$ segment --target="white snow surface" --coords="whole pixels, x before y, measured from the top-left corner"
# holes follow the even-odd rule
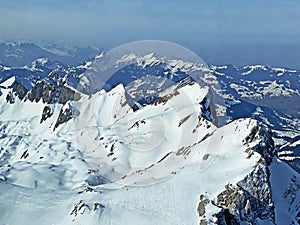
[[[5,97],[9,90],[1,87],[0,107],[0,224],[38,224],[91,224],[111,225],[124,224],[137,225],[180,224],[191,225],[201,223],[197,210],[200,195],[203,194],[205,198],[215,199],[228,183],[235,184],[251,172],[262,156],[253,151],[253,156],[249,158],[243,140],[257,124],[256,120],[246,119],[237,120],[217,129],[212,123],[201,116],[202,110],[198,104],[208,95],[208,88],[195,84],[185,86],[172,95],[168,95],[160,101],[134,112],[126,102],[124,87],[120,85],[107,93],[103,90],[92,95],[81,95],[79,102],[69,102],[64,106],[58,104],[50,105],[53,115],[45,121],[40,123],[42,111],[46,104],[41,101],[37,103],[17,100],[14,104],[6,103]],[[61,110],[72,107],[75,117],[66,123],[60,125],[54,130],[55,124]],[[210,204],[206,212],[210,223],[214,222],[212,214],[219,212],[220,208]],[[271,172],[272,184],[279,181],[274,177],[281,173],[281,166],[277,167],[275,161]],[[275,190],[274,201],[285,201],[279,197],[283,190],[279,185]],[[284,217],[279,208],[276,219],[280,225]],[[256,146],[260,140],[256,140],[250,143],[250,147]],[[94,182],[96,186],[89,186],[88,182]],[[97,182],[102,179],[106,182]],[[283,171],[290,169],[285,167]]]
[[[0,87],[3,88],[7,88],[11,87],[11,86],[15,81],[16,80],[15,76],[13,76],[11,77],[0,84]]]

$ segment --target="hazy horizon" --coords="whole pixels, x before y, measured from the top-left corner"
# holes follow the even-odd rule
[[[125,43],[141,40],[162,40],[174,42],[192,50],[209,63],[220,64],[225,64],[229,63],[238,65],[253,64],[257,63],[271,65],[284,66],[294,68],[300,68],[299,60],[300,56],[300,2],[293,0],[284,1],[270,0],[261,1],[257,0],[251,1],[244,0],[237,2],[232,0],[226,1],[210,1],[206,0],[198,1],[192,0],[187,2],[177,0],[171,1],[121,0],[111,1],[105,0],[99,1],[93,0],[85,1],[81,0],[65,1],[51,0],[40,1],[34,0],[22,1],[13,0],[0,2],[0,23],[1,29],[0,40],[23,40],[34,43],[49,42],[56,42],[79,46],[94,46],[109,49]]]

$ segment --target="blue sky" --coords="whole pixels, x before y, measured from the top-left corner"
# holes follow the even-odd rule
[[[263,61],[272,63],[271,57],[275,63],[280,63],[279,57],[275,58],[274,54],[289,54],[288,60],[285,56],[283,64],[296,64],[300,54],[300,0],[287,0],[283,1],[275,0],[196,0],[109,0],[74,0],[70,1],[48,0],[0,0],[0,39],[37,41],[61,41],[72,44],[85,46],[94,45],[108,49],[126,42],[147,39],[157,39],[175,42],[191,49],[201,55],[201,51],[207,60],[238,63],[243,64],[242,60],[237,58],[243,54],[245,63],[255,63],[255,57],[258,62]],[[265,52],[262,56],[261,50]]]

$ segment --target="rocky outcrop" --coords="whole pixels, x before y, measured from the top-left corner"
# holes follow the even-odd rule
[[[246,145],[249,147],[251,142],[255,141],[259,141],[258,145],[251,147],[252,150],[257,152],[262,156],[264,160],[267,164],[268,165],[270,164],[274,155],[276,155],[276,149],[274,145],[274,140],[273,142],[271,131],[261,124],[261,125],[253,127],[251,130],[250,134],[243,140],[244,145]],[[250,154],[249,157],[251,157],[251,156],[251,151],[247,154]]]
[[[68,101],[78,101],[80,98],[80,93],[76,91],[71,89],[70,87],[66,86],[62,79],[57,80],[55,82],[47,81],[40,80],[35,83],[29,91],[20,81],[15,81],[11,86],[11,91],[6,98],[7,102],[11,103],[15,102],[13,100],[14,96],[22,100],[26,101],[28,100],[32,102],[38,102],[42,99],[43,103],[52,104],[57,103],[64,104]]]
[[[73,110],[71,106],[66,103],[73,101],[77,101],[81,99],[81,94],[65,84],[64,80],[54,73],[50,73],[47,79],[43,80],[39,80],[30,88],[32,89],[27,89],[23,83],[17,80],[16,80],[10,85],[3,88],[7,90],[5,99],[8,104],[14,104],[18,98],[21,101],[40,102],[44,103],[40,120],[41,124],[49,118],[53,116],[54,112],[53,110],[54,104],[60,104],[59,108],[62,108],[54,124],[54,130],[60,125],[70,120],[73,116]]]
[[[288,212],[292,213],[293,214],[297,214],[295,220],[296,221],[300,224],[300,206],[299,197],[300,183],[300,179],[293,175],[289,181],[289,185],[288,186],[285,190],[283,194],[283,199],[287,202],[288,208]]]
[[[15,99],[14,95],[10,92],[6,95],[6,102],[10,104],[14,104],[15,103]]]
[[[40,122],[41,123],[52,116],[53,114],[52,110],[50,106],[45,106],[43,110],[42,115]]]
[[[17,81],[15,81],[12,86],[12,92],[21,100],[23,100],[25,97],[28,91],[27,87],[26,89],[25,86],[23,84]]]
[[[33,101],[37,102],[41,99],[42,99],[44,103],[52,104],[55,103],[65,104],[67,101],[74,100],[76,101],[80,99],[80,95],[79,93],[72,90],[68,87],[61,84],[56,85],[51,83],[37,82],[29,92],[28,95],[28,99],[33,102]]]
[[[73,118],[74,112],[72,107],[71,106],[67,106],[69,107],[62,108],[58,117],[56,123],[54,127],[54,130],[60,125],[68,121]]]
[[[244,139],[242,143],[248,147],[246,151],[249,154],[247,158],[251,158],[254,154],[254,152],[258,152],[261,156],[254,168],[244,179],[234,184],[227,184],[224,190],[217,195],[215,199],[203,199],[203,196],[201,195],[198,207],[198,211],[200,219],[200,224],[213,224],[227,225],[250,224],[261,224],[257,221],[263,221],[271,224],[275,224],[275,208],[272,199],[272,193],[270,179],[270,173],[269,166],[276,153],[270,132],[265,128],[257,125],[252,128],[249,134]],[[220,209],[218,210],[220,211],[212,216],[216,218],[214,222],[208,220],[205,214],[205,207],[210,203]],[[293,188],[299,190],[299,188]]]
[[[257,219],[264,221],[268,221],[274,223],[274,204],[272,201],[272,194],[269,181],[269,175],[268,168],[262,165],[258,165],[252,172],[236,185],[229,184],[225,186],[225,190],[218,195],[216,205],[221,208],[221,211],[216,215],[217,219],[217,224],[231,225],[240,224],[243,222],[250,224],[257,224]]]

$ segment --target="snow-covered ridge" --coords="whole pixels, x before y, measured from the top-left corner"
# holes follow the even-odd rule
[[[207,110],[208,105],[203,105],[203,109],[197,107],[195,104],[202,102],[208,93],[208,89],[200,89],[198,84],[183,87],[176,91],[174,95],[161,96],[162,98],[134,114],[132,114],[132,110],[126,103],[125,90],[121,84],[108,93],[101,91],[91,96],[87,96],[83,94],[75,101],[67,101],[62,105],[58,102],[54,104],[50,104],[43,98],[30,97],[31,92],[21,98],[9,89],[2,89],[1,110],[0,119],[9,123],[9,121],[31,121],[30,124],[31,129],[34,134],[40,133],[47,137],[55,134],[61,136],[60,132],[73,133],[78,136],[78,144],[85,146],[84,142],[88,141],[89,145],[96,140],[95,147],[100,144],[98,138],[90,140],[84,135],[91,135],[89,132],[94,129],[95,133],[106,134],[110,142],[106,144],[102,143],[98,148],[103,148],[103,163],[108,168],[112,165],[110,157],[105,157],[110,152],[106,152],[106,148],[113,145],[116,149],[114,153],[114,157],[127,158],[127,155],[122,156],[125,152],[124,148],[144,148],[151,145],[157,134],[158,141],[164,134],[159,131],[152,133],[146,130],[141,130],[142,134],[138,134],[143,124],[147,124],[144,129],[150,129],[149,125],[158,123],[156,117],[160,117],[163,120],[161,125],[166,126],[171,120],[174,128],[167,126],[170,138],[176,133],[176,127],[179,135],[183,133],[182,129],[190,128],[192,124],[195,124],[193,129],[194,139],[200,139],[207,134],[202,132],[199,138],[197,130],[202,128],[197,122],[202,114],[206,114],[206,119],[210,115],[200,110]],[[133,126],[139,121],[142,121],[135,135],[121,137],[127,129],[124,125]],[[92,149],[81,146],[81,153],[88,155],[90,163],[95,163],[95,160],[91,160],[93,154]],[[177,146],[176,142],[167,141],[164,148],[157,152],[175,147],[165,147],[171,144]],[[154,156],[154,160],[152,163],[148,162],[147,166],[163,157],[164,152],[160,152],[158,156]],[[139,143],[139,137],[144,135],[148,137],[150,142],[143,140]],[[214,127],[210,122],[206,122],[204,126],[211,129]],[[64,123],[70,124],[74,126],[70,131],[64,125]],[[96,161],[97,166],[103,166],[99,160],[99,154]],[[14,101],[8,103],[7,96],[11,97]],[[138,165],[134,165],[134,160],[128,166],[138,167]],[[183,142],[184,146],[194,144],[194,142],[187,143]],[[137,113],[144,118],[136,119]],[[129,167],[127,173],[133,173]],[[131,157],[141,157],[133,154]],[[120,132],[116,137],[115,131]],[[147,114],[151,117],[147,120]],[[108,129],[105,127],[110,127],[114,130]],[[167,132],[167,130],[162,129],[162,131]],[[132,141],[132,136],[136,139]],[[104,145],[108,147],[100,147]],[[179,145],[178,148],[183,147]]]
[[[157,58],[155,53],[153,52],[142,56],[140,56],[133,53],[126,55],[125,55],[120,59],[115,62],[118,64],[131,63],[136,62],[138,66],[142,67],[143,68],[149,67],[160,64],[166,64],[166,69],[168,69],[173,73],[175,73],[179,71],[184,72],[200,71],[209,72],[209,70],[210,69],[206,68],[206,65],[198,64],[187,61],[169,58]]]
[[[258,114],[254,112],[242,115],[242,116],[253,117],[263,121],[273,128],[276,135],[276,143],[280,146],[288,141],[290,137],[294,138],[300,135],[298,131],[299,121],[293,115],[299,115],[299,111],[297,107],[300,96],[299,70],[295,70],[282,67],[272,67],[261,65],[254,65],[243,68],[230,65],[212,65],[210,73],[202,73],[201,79],[203,84],[221,87],[216,92],[220,98],[225,100],[226,105],[222,104],[217,105],[217,115],[225,115],[232,111],[238,116],[240,110],[231,110],[246,101],[259,106],[267,106],[274,110],[288,110],[288,113],[292,112],[292,120],[289,115],[283,115],[276,111],[274,116],[281,122],[276,122],[273,118],[270,113],[266,113],[266,110]],[[84,78],[85,72],[94,65],[91,60],[87,60],[82,64],[75,67],[65,66],[59,63],[55,63],[48,59],[48,63],[41,64],[37,62],[45,62],[46,58],[38,59],[24,67],[13,67],[1,66],[6,69],[0,69],[0,83],[15,75],[17,81],[23,85],[29,91],[38,80],[44,79],[53,81],[52,77],[60,77],[67,83],[69,87],[78,88],[78,81],[82,82],[84,87],[94,83]],[[177,70],[188,72],[194,71],[196,73],[199,68],[194,65],[179,60],[175,60],[166,65],[169,69],[164,76],[165,80],[171,79],[177,76]],[[132,97],[141,96],[144,94],[154,95],[158,88],[154,86],[146,88],[147,94],[138,89],[139,84],[141,86],[146,83],[138,80],[132,83],[133,88],[127,85],[126,90]],[[152,63],[159,59],[152,53],[147,55],[144,60],[140,60],[140,67],[143,68],[144,63],[150,67],[157,65]],[[246,76],[240,75],[244,72],[249,70],[249,68],[258,68],[253,70],[252,73]],[[157,86],[162,86],[165,82],[162,80]],[[245,108],[244,112],[248,111],[247,107],[241,106],[241,108]],[[103,57],[105,53],[101,53],[98,58]],[[137,56],[132,56],[132,60],[136,60]]]
[[[6,66],[0,65],[0,70],[4,71],[8,71],[12,69],[11,68]]]
[[[249,119],[239,119],[217,129],[210,121],[209,106],[204,99],[209,99],[208,87],[201,87],[196,83],[191,83],[162,96],[155,102],[134,112],[127,103],[124,86],[119,85],[108,92],[102,90],[91,95],[80,94],[80,98],[67,101],[63,103],[46,103],[41,97],[37,102],[18,98],[10,87],[14,80],[12,79],[1,84],[0,109],[0,120],[1,142],[0,159],[2,167],[0,167],[0,190],[10,189],[0,192],[0,199],[2,216],[0,221],[32,224],[32,217],[38,215],[36,223],[44,222],[58,224],[117,224],[121,223],[134,224],[180,224],[219,223],[226,218],[229,212],[232,216],[232,221],[262,224],[266,223],[273,224],[280,222],[288,215],[288,222],[296,221],[296,207],[298,199],[286,199],[283,193],[294,188],[300,177],[276,158],[271,138],[265,129],[260,127],[256,121]],[[278,186],[276,177],[281,171],[287,174],[286,187]],[[6,98],[9,91],[16,102],[9,104]],[[228,193],[233,193],[238,197],[235,201]],[[252,207],[260,201],[260,209]],[[282,204],[290,207],[281,208]],[[27,199],[24,204],[22,197]]]
[[[195,83],[189,82],[161,92],[157,100],[134,111],[128,103],[126,87],[119,85],[108,91],[100,90],[90,95],[80,93],[75,89],[78,79],[85,77],[82,73],[93,65],[88,61],[80,66],[57,69],[45,69],[51,60],[39,59],[22,71],[29,71],[32,76],[29,80],[32,85],[25,90],[24,82],[18,75],[2,82],[1,86],[0,107],[0,220],[6,223],[32,224],[32,218],[38,218],[35,223],[60,224],[176,224],[223,223],[229,219],[231,224],[255,223],[260,224],[287,224],[298,221],[299,189],[299,175],[277,158],[271,135],[254,120],[245,118],[233,121],[218,129],[212,122],[210,95],[208,88]],[[300,75],[298,71],[256,65],[242,68],[227,66],[213,66],[202,78],[205,84],[213,84],[218,81],[233,92],[226,93],[218,92],[223,98],[231,100],[233,106],[241,102],[239,97],[263,99],[266,95],[270,97],[292,97],[299,94],[292,78]],[[142,57],[131,55],[124,56],[119,63],[135,60],[140,68],[144,68],[158,65],[161,61],[152,53]],[[180,71],[186,72],[202,70],[200,66],[179,60],[168,61],[167,66],[172,75]],[[291,141],[289,145],[283,145],[286,156],[282,153],[277,155],[290,161],[288,147],[298,147],[298,141]],[[36,74],[45,72],[46,79],[30,81]],[[259,107],[253,112],[258,116],[264,113],[265,107]],[[260,81],[256,80],[256,74],[262,76]],[[272,121],[265,119],[266,124],[272,125]],[[292,123],[290,118],[286,118],[286,123]],[[283,182],[280,181],[283,173],[285,178]],[[282,78],[290,82],[283,83]],[[142,83],[135,82],[136,87]],[[240,75],[249,72],[247,76]],[[140,95],[138,91],[132,93]],[[69,85],[73,81],[73,86]]]
[[[252,73],[252,72],[256,70],[260,70],[267,71],[267,70],[266,66],[260,65],[254,65],[250,66],[246,66],[242,68],[248,71],[242,73],[242,75],[248,75]]]

